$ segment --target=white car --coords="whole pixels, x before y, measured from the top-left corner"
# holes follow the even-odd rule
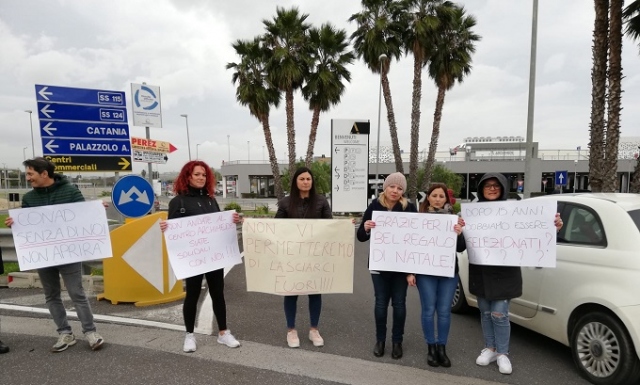
[[[582,194],[560,194],[532,199],[558,199],[558,211],[565,223],[557,238],[557,268],[522,267],[523,295],[510,303],[510,318],[512,322],[542,334],[570,347],[575,363],[583,375],[593,384],[640,384],[640,194],[626,194],[586,193]],[[477,299],[468,292],[468,260],[466,252],[459,254],[460,282],[452,306],[453,312],[463,312],[469,305],[477,307]]]

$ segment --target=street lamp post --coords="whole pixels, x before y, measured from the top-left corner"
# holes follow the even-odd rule
[[[228,133],[227,137],[228,151],[228,157],[227,162],[230,162],[230,136]]]
[[[32,158],[35,158],[35,148],[33,131],[32,118],[32,110],[24,110],[29,114],[30,126],[31,139],[32,149]]]
[[[524,198],[530,198],[533,187],[535,182],[533,176],[532,168],[533,158],[533,131],[535,96],[537,39],[538,9],[538,0],[533,0],[532,25],[530,60],[528,106],[526,137],[525,168],[524,183]]]
[[[578,182],[577,177],[577,168],[578,160],[575,160],[574,163],[574,178],[573,193],[577,192],[576,191],[576,186]]]
[[[375,172],[376,170],[375,182],[374,197],[378,197],[378,190],[379,182],[378,184],[379,172],[379,166],[380,144],[380,137],[381,115],[381,110],[382,88],[382,79],[383,63],[387,58],[387,54],[381,54],[379,57],[380,66],[379,70],[380,70],[379,100],[378,111],[378,117],[377,138],[376,159]]]
[[[29,147],[23,147],[23,159],[25,162],[27,158],[26,157],[26,149]],[[24,174],[25,189],[27,186],[26,171]]]
[[[190,139],[188,121],[188,114],[181,114],[180,116],[185,118],[186,129],[187,135],[188,148],[189,158],[190,162],[192,160],[191,156],[190,143]]]

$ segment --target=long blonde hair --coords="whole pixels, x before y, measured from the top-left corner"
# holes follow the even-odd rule
[[[387,202],[386,197],[384,191],[383,191],[379,194],[378,198],[378,202],[379,200],[380,204],[389,209],[393,209],[393,207],[389,207],[389,202]],[[401,196],[399,200],[402,206],[403,210],[405,210],[408,204],[408,200],[403,196]]]

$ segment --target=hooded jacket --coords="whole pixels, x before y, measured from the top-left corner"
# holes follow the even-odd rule
[[[187,192],[176,196],[169,201],[168,214],[168,219],[172,219],[177,218],[211,213],[220,212],[220,208],[215,198],[209,196],[206,190],[189,187]]]
[[[476,265],[469,263],[469,291],[476,296],[490,300],[505,300],[520,297],[522,294],[522,288],[523,284],[521,270],[520,266],[500,266]],[[492,202],[485,199],[484,194],[484,184],[490,179],[496,179],[502,187],[502,194],[496,201],[503,201],[507,200],[508,194],[508,185],[507,180],[502,174],[496,173],[486,173],[480,180],[478,186],[478,200],[481,202]]]
[[[54,183],[52,185],[45,187],[35,187],[24,195],[22,201],[22,207],[24,208],[60,204],[79,202],[85,201],[84,197],[80,191],[76,186],[70,184],[68,180],[65,176],[58,174],[53,174]]]

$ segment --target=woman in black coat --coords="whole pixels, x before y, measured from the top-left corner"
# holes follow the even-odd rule
[[[275,218],[297,218],[304,219],[317,218],[332,219],[332,213],[328,202],[324,196],[316,193],[314,181],[311,170],[305,167],[299,167],[291,179],[290,195],[278,201],[278,209]],[[321,312],[322,302],[321,294],[309,294],[310,329],[308,337],[315,347],[320,347],[324,345],[324,341],[318,330],[318,326]],[[295,348],[300,346],[298,334],[295,325],[298,295],[284,296],[284,310],[288,329],[287,338],[288,347]]]

